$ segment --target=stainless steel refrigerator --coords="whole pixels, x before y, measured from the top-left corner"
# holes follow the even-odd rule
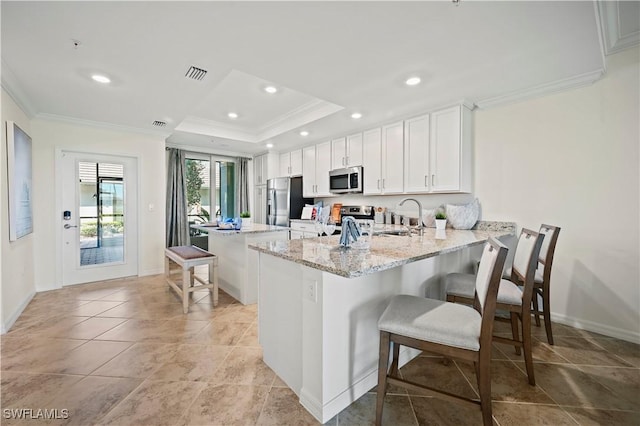
[[[267,180],[267,207],[266,205],[267,224],[279,226],[289,226],[289,219],[300,219],[304,204],[313,204],[313,198],[303,198],[302,177],[281,177]]]

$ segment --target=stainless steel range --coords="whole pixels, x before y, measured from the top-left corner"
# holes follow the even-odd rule
[[[375,216],[375,210],[374,206],[343,206],[340,210],[340,224],[342,221],[342,216],[353,216],[356,221],[363,220],[373,220]]]

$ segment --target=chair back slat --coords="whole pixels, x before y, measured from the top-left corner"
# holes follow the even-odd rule
[[[523,289],[522,302],[524,306],[528,306],[532,297],[535,278],[535,272],[537,268],[540,250],[544,239],[544,235],[528,229],[523,228],[520,235],[517,245],[512,270],[512,280],[523,285]]]

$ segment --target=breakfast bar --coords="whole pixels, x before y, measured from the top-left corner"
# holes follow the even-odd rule
[[[396,294],[409,294],[442,299],[441,277],[450,272],[464,271],[472,259],[479,257],[482,245],[489,237],[500,238],[515,234],[515,223],[487,222],[472,230],[448,230],[436,234],[436,229],[426,229],[423,235],[404,236],[380,234],[373,236],[369,249],[340,248],[338,236],[250,244],[250,261],[258,271],[259,289],[259,337],[263,350],[263,359],[298,396],[301,404],[321,423],[326,422],[377,384],[377,372],[379,336],[377,322],[391,297]],[[415,350],[407,350],[400,353],[403,364],[419,354]]]
[[[228,229],[221,229],[217,226],[197,225],[191,227],[208,233],[208,251],[216,255],[218,259],[218,275],[219,287],[227,293],[244,304],[252,304],[257,302],[258,297],[257,278],[257,268],[251,265],[248,259],[249,255],[248,245],[268,241],[284,241],[288,239],[288,227],[266,225],[262,224],[253,224],[240,230]]]

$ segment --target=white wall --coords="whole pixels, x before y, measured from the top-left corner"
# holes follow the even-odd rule
[[[607,72],[603,79],[591,86],[475,113],[475,188],[482,205],[484,220],[513,220],[519,225],[537,230],[542,222],[561,226],[552,276],[551,309],[556,319],[591,330],[640,342],[640,240],[639,109],[640,87],[639,50],[635,48],[607,57]]]
[[[0,303],[0,317],[3,334],[10,327],[35,293],[34,275],[33,266],[34,243],[42,229],[34,224],[34,232],[15,241],[9,242],[8,193],[7,178],[6,127],[6,120],[13,121],[33,138],[28,118],[3,88],[1,94],[1,119],[0,176],[0,235],[1,242],[0,249],[1,266],[0,273],[1,280]],[[34,196],[44,190],[34,180],[33,189]]]
[[[36,119],[32,121],[31,126],[34,143],[34,188],[48,188],[34,192],[35,221],[34,226],[39,231],[34,249],[36,290],[40,291],[59,288],[56,284],[56,227],[60,225],[61,212],[56,211],[56,195],[54,191],[56,149],[135,157],[138,159],[139,201],[138,209],[139,215],[139,275],[157,274],[163,272],[163,255],[165,236],[165,199],[166,193],[165,144],[163,137],[139,134],[62,122]],[[149,211],[148,204],[154,204],[155,211]]]

